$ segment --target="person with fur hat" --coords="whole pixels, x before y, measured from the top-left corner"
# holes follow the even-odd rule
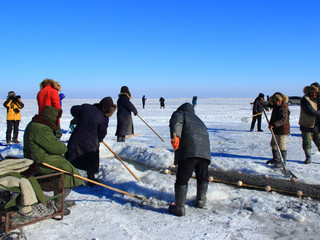
[[[52,106],[58,109],[61,109],[60,97],[59,96],[59,91],[61,91],[61,85],[57,82],[51,79],[48,78],[43,80],[40,84],[40,90],[37,95],[38,109],[38,113],[40,116],[45,106]],[[60,119],[58,128],[56,132],[57,136],[57,138],[61,138],[62,134],[62,131],[60,125]]]
[[[12,130],[13,128],[13,136],[12,141],[15,143],[19,143],[18,136],[19,130],[19,126],[21,119],[21,113],[20,108],[21,110],[24,106],[19,95],[16,95],[14,91],[10,91],[8,94],[7,98],[3,105],[7,110],[7,126],[6,137],[6,141],[8,144],[11,143],[11,138]]]
[[[68,150],[65,155],[65,156],[73,165],[79,169],[86,170],[89,179],[96,181],[94,174],[98,172],[99,168],[99,143],[102,142],[106,135],[109,121],[109,117],[111,117],[116,109],[116,107],[111,97],[105,97],[98,103],[92,105],[90,104],[75,105],[70,110],[73,117],[77,119],[77,123],[70,137],[68,144]],[[88,186],[94,186],[90,182]]]
[[[299,121],[300,129],[302,133],[302,146],[305,153],[306,158],[304,162],[306,164],[311,164],[311,153],[312,141],[314,142],[320,152],[320,135],[319,131],[320,119],[320,111],[318,111],[319,101],[318,103],[319,88],[314,85],[310,85],[305,87],[303,91],[305,95],[301,98],[300,103],[300,117]]]
[[[253,104],[253,108],[252,111],[253,115],[251,124],[250,131],[253,131],[255,126],[256,121],[258,121],[257,127],[258,131],[259,132],[263,132],[262,127],[261,129],[262,117],[262,112],[265,107],[266,107],[267,103],[268,102],[264,101],[264,95],[263,93],[259,93],[258,97],[255,100]]]
[[[278,150],[277,143],[280,149],[281,154],[285,165],[286,161],[287,153],[286,143],[287,135],[290,134],[290,126],[289,119],[290,111],[287,104],[289,99],[286,95],[279,92],[277,92],[270,97],[270,103],[273,109],[269,123],[269,129],[274,132],[275,140],[272,136],[270,144],[272,152],[273,158],[272,160],[267,161],[267,164],[274,164],[274,168],[281,168],[282,166],[280,154]]]
[[[116,129],[117,142],[125,142],[125,136],[134,134],[133,120],[132,119],[131,112],[133,112],[135,116],[136,114],[137,116],[138,112],[134,105],[130,102],[131,96],[131,94],[128,87],[126,86],[122,86],[121,89],[117,103],[118,108],[117,113],[117,131]]]

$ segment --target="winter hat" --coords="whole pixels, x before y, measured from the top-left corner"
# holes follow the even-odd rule
[[[116,109],[116,105],[113,102],[112,98],[110,97],[106,97],[102,99],[99,103],[100,106],[102,111],[104,112],[107,117],[113,116],[112,115]]]
[[[307,95],[308,95],[315,92],[319,92],[319,88],[318,88],[314,85],[309,85],[311,86],[306,86],[303,90],[304,94]]]
[[[131,98],[131,94],[128,87],[126,86],[122,86],[121,89],[120,93],[123,93],[128,94],[128,97]]]
[[[259,93],[258,98],[264,98],[264,94],[263,93]]]
[[[42,89],[48,85],[49,85],[55,89],[59,91],[61,91],[61,84],[60,86],[59,82],[55,81],[52,79],[47,78],[43,80],[40,84],[40,90]]]
[[[16,96],[15,92],[13,91],[9,91],[7,98],[8,96],[8,98],[12,96],[14,96],[12,97]]]
[[[281,103],[287,103],[289,99],[288,98],[285,94],[278,92],[274,93],[270,98],[270,103],[273,105],[275,105],[278,100],[279,102],[279,100],[283,102]]]

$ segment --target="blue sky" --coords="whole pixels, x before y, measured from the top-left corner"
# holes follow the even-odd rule
[[[39,83],[45,78],[51,78],[61,83],[63,93],[69,98],[100,98],[106,96],[116,97],[122,85],[127,85],[134,97],[140,97],[144,94],[148,97],[191,97],[195,94],[199,97],[256,97],[259,92],[271,95],[278,90],[288,95],[301,95],[303,87],[320,80],[320,1],[316,0],[218,0],[112,0],[89,1],[73,0],[46,0],[36,1],[2,0],[0,4],[0,77],[1,83],[0,98],[5,98],[11,89],[24,98],[34,98],[39,90]]]

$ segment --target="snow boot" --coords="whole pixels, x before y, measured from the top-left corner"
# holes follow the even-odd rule
[[[117,142],[125,142],[125,136],[117,136]]]
[[[185,214],[185,205],[187,193],[188,187],[188,185],[175,185],[175,204],[171,204],[169,207],[169,212],[177,216],[184,216]]]
[[[268,164],[273,164],[277,163],[280,159],[280,156],[278,151],[276,150],[272,150],[273,159],[271,160],[269,160],[265,163]]]
[[[208,186],[208,182],[201,182],[203,183],[198,183],[197,186],[197,190],[196,203],[196,207],[199,208],[203,208],[207,201],[206,193],[207,193]]]
[[[306,161],[305,159],[304,164],[311,164],[311,149],[307,149],[306,151],[305,149]]]
[[[58,210],[59,211],[63,210],[62,209],[62,197],[57,197],[59,198],[54,199],[54,204]],[[65,200],[70,193],[71,192],[71,188],[67,188],[65,189],[64,190],[64,196],[63,194],[64,200]],[[69,215],[71,212],[66,205],[64,205],[63,214],[64,215]],[[55,195],[60,194],[58,192],[54,191],[54,193]]]
[[[278,159],[280,160],[276,163],[274,165],[275,168],[280,168],[284,166],[286,166],[286,162],[287,152],[286,150],[281,150],[281,154],[283,159],[283,165],[282,164],[281,159]]]

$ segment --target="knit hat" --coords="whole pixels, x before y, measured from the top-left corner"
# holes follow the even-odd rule
[[[128,97],[131,97],[131,94],[128,87],[126,86],[122,86],[121,89],[120,93],[123,93],[128,94]]]
[[[9,91],[7,98],[8,96],[8,98],[12,96],[14,96],[12,97],[16,96],[15,92],[13,91]]]
[[[263,93],[259,93],[258,98],[264,98],[264,94]]]
[[[112,115],[116,109],[116,105],[113,102],[112,98],[110,97],[106,97],[102,99],[99,103],[100,106],[102,111],[109,117],[112,116]]]

